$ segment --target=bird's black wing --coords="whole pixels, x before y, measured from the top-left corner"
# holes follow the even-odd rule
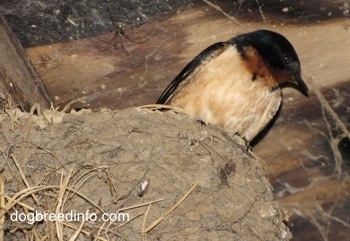
[[[175,78],[169,85],[162,94],[157,101],[156,104],[166,104],[174,92],[178,87],[180,83],[181,83],[194,73],[200,69],[201,65],[203,65],[207,63],[216,56],[217,56],[217,54],[223,50],[227,43],[223,42],[219,42],[210,46],[204,50],[185,66],[184,68]]]

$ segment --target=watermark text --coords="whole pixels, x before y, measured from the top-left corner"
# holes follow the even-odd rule
[[[26,213],[20,212],[16,211],[10,214],[10,220],[18,222],[25,222],[29,224],[33,224],[37,222],[48,221],[54,222],[57,221],[61,222],[65,221],[70,222],[95,222],[100,221],[105,222],[109,221],[114,222],[126,222],[130,220],[130,217],[128,213],[121,212],[97,214],[88,210],[84,213],[82,212],[78,212],[74,210],[64,213],[52,213],[44,212],[36,210],[34,212]]]

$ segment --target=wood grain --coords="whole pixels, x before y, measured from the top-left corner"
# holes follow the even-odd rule
[[[24,50],[22,49],[21,45],[9,27],[4,17],[0,13],[0,91],[4,98],[8,95],[12,97],[11,104],[15,106],[19,106],[28,111],[36,102],[43,107],[49,108],[51,100],[47,91],[39,76],[32,67]]]

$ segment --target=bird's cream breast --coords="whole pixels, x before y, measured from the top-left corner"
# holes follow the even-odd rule
[[[168,104],[182,108],[186,113],[200,118],[205,122],[219,125],[232,134],[237,132],[249,140],[253,139],[272,118],[279,108],[281,101],[281,93],[280,89],[272,90],[271,85],[275,83],[266,66],[260,62],[263,60],[255,58],[254,49],[249,52],[244,61],[234,46],[228,45],[226,50],[222,52],[198,71],[177,90]],[[255,73],[264,73],[262,77]],[[254,72],[254,67],[257,68]],[[260,69],[265,67],[267,69]]]

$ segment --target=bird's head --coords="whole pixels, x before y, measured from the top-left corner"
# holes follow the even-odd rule
[[[238,48],[243,48],[249,45],[256,49],[264,60],[266,61],[270,68],[272,73],[274,76],[280,87],[287,86],[295,86],[306,96],[308,96],[308,88],[303,80],[301,76],[301,71],[300,62],[296,52],[291,43],[282,35],[272,31],[266,30],[259,30],[252,32],[248,33],[237,36],[235,41]]]

